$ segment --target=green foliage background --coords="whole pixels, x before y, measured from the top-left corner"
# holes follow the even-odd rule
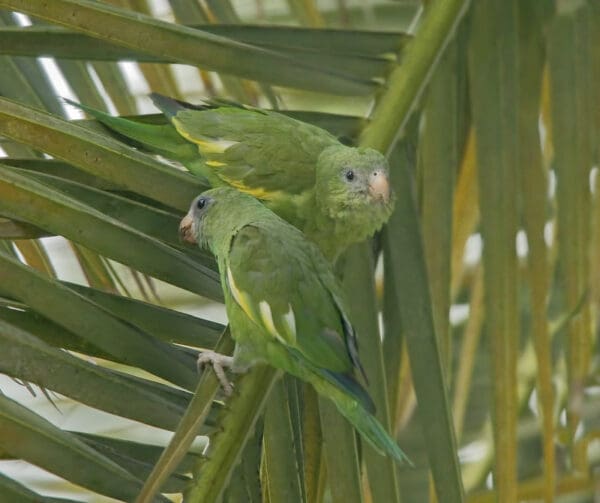
[[[600,5],[594,0],[541,0],[315,1],[0,0],[0,175],[0,373],[28,386],[37,398],[25,399],[9,385],[0,400],[0,502],[114,501],[184,501],[350,503],[531,501],[592,502],[597,488],[599,413],[596,347],[600,293],[600,176]],[[205,314],[223,299],[213,258],[179,243],[176,225],[193,197],[204,187],[192,176],[113,137],[92,120],[71,120],[39,58],[50,58],[79,101],[94,107],[160,124],[160,115],[139,115],[143,99],[127,80],[134,67],[152,91],[191,100],[219,95],[284,111],[352,141],[388,153],[399,204],[389,223],[373,242],[350,249],[338,265],[360,335],[361,353],[380,418],[415,462],[415,469],[399,468],[361,444],[334,408],[298,382],[262,367],[237,380],[235,396],[224,402],[212,372],[196,373],[195,356],[200,348],[233,349],[225,327]],[[46,236],[64,236],[82,271],[86,284],[65,282]],[[32,464],[60,477],[22,480],[13,467]],[[81,420],[71,424],[54,411],[47,397],[62,411],[81,411]],[[14,11],[27,15],[34,25],[25,27]],[[181,312],[182,305],[202,307],[192,315]],[[115,420],[118,428],[104,428],[102,422]],[[176,432],[166,450],[166,432]]]

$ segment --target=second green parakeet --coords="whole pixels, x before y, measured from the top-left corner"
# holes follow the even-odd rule
[[[269,210],[256,199],[231,188],[223,187],[206,191],[194,200],[188,213],[181,223],[180,229],[183,239],[209,248],[217,258],[231,332],[236,344],[233,358],[206,352],[201,361],[229,365],[240,372],[256,363],[266,363],[308,382],[321,394],[333,401],[339,410],[376,449],[404,463],[408,459],[373,415],[374,405],[367,392],[359,382],[360,373],[364,376],[358,355],[357,339],[345,308],[341,289],[327,261],[314,244],[308,241],[302,233]]]
[[[394,197],[389,184],[387,159],[374,149],[345,146],[326,130],[279,113],[219,102],[196,106],[152,93],[153,101],[169,120],[169,124],[150,124],[112,116],[76,103],[68,102],[88,112],[111,130],[150,151],[178,161],[193,173],[206,179],[211,186],[230,186],[256,197],[277,214],[305,233],[316,244],[331,262],[351,244],[362,241],[372,235],[387,221],[393,209]]]

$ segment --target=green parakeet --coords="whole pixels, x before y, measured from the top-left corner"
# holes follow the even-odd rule
[[[340,411],[377,450],[403,462],[409,460],[373,415],[374,405],[366,390],[360,385],[355,373],[364,374],[358,356],[356,336],[345,310],[341,289],[327,261],[314,244],[308,241],[302,233],[269,210],[256,199],[231,188],[223,187],[207,191],[194,200],[188,213],[181,222],[180,231],[183,238],[209,248],[217,258],[231,332],[236,344],[233,358],[213,353],[205,354],[201,360],[232,366],[234,370],[242,371],[255,363],[263,362],[289,373],[311,384],[319,393],[332,400]]]
[[[379,229],[388,219],[393,209],[394,197],[389,185],[387,159],[374,149],[345,146],[327,131],[279,113],[220,102],[196,106],[152,93],[152,100],[171,122],[165,125],[149,124],[117,117],[71,102],[89,113],[113,131],[146,149],[178,161],[194,174],[204,177],[211,186],[232,186],[259,199],[277,214],[305,233],[308,238],[316,243],[329,260],[334,260],[350,244],[362,241]]]

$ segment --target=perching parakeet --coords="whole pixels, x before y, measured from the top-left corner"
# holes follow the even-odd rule
[[[319,393],[332,400],[339,410],[376,449],[401,461],[408,461],[404,454],[373,415],[374,405],[366,390],[360,385],[355,372],[363,373],[358,357],[356,336],[346,313],[341,289],[326,259],[302,233],[269,210],[256,199],[231,188],[223,187],[204,192],[193,201],[189,212],[181,222],[180,231],[183,238],[209,248],[217,258],[231,332],[236,344],[233,358],[206,352],[201,360],[232,366],[234,370],[242,371],[255,363],[262,362],[289,373],[311,384]]]
[[[258,198],[277,214],[305,233],[309,239],[316,243],[329,260],[333,260],[350,244],[362,241],[379,229],[391,215],[394,199],[388,180],[388,162],[381,153],[372,149],[345,146],[327,131],[276,112],[221,103],[196,106],[152,93],[152,100],[171,122],[165,125],[147,124],[114,116],[68,101],[89,113],[110,129],[148,150],[179,161],[193,173],[204,177],[212,187],[231,186]]]

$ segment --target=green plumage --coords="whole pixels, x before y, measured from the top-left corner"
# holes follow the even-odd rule
[[[217,188],[206,192],[195,199],[184,221],[186,234],[214,253],[218,262],[232,335],[236,342],[234,357],[234,370],[241,370],[259,362],[265,362],[312,384],[318,392],[332,400],[340,411],[377,450],[404,462],[407,458],[373,415],[374,406],[367,392],[360,383],[357,375],[362,373],[358,357],[356,337],[343,303],[341,289],[327,261],[314,244],[306,240],[303,234],[270,211],[254,198],[229,188]]]
[[[195,106],[152,93],[152,98],[171,123],[164,125],[148,124],[109,115],[82,105],[70,103],[83,109],[130,143],[180,162],[191,172],[205,179],[213,187],[230,186],[254,196],[280,216],[305,233],[309,239],[316,243],[329,260],[334,260],[348,245],[368,238],[385,223],[392,212],[394,199],[389,186],[387,161],[382,154],[372,149],[345,146],[325,130],[278,113],[221,102],[211,103]]]

